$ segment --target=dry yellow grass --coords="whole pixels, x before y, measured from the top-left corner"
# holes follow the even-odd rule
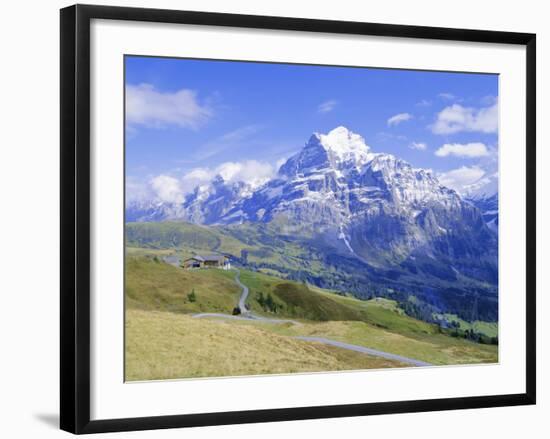
[[[200,377],[233,376],[303,372],[367,369],[404,366],[400,363],[320,344],[305,342],[273,333],[256,326],[227,321],[196,319],[187,315],[165,312],[128,309],[126,313],[126,380],[130,381]]]
[[[234,281],[235,273],[222,270],[183,270],[161,262],[159,258],[128,256],[126,269],[126,380],[174,379],[192,377],[233,376],[303,372],[349,370],[407,366],[400,363],[321,344],[296,340],[294,336],[316,336],[363,346],[423,361],[437,365],[491,363],[498,361],[498,347],[480,344],[438,333],[435,326],[402,315],[391,301],[381,300],[363,302],[351,297],[337,296],[315,288],[308,289],[300,304],[313,315],[320,316],[313,311],[322,311],[331,318],[325,322],[301,319],[302,324],[271,324],[267,322],[192,318],[188,313],[211,312],[230,314],[239,298],[241,290]],[[277,285],[286,282],[281,279],[241,270],[241,279],[254,291],[272,291]],[[293,314],[280,313],[271,317],[297,319]],[[190,291],[196,291],[194,301],[189,298]],[[248,301],[254,307],[253,299]]]
[[[272,325],[265,329],[284,335],[298,335],[324,337],[331,339],[363,346],[388,352],[428,362],[437,365],[488,363],[498,363],[498,346],[484,345],[440,334],[429,334],[413,333],[406,335],[393,332],[362,322],[344,322],[332,321],[330,322],[313,322],[300,325]]]

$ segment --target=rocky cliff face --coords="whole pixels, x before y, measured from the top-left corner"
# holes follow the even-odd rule
[[[352,257],[372,267],[388,269],[394,266],[404,266],[416,271],[420,265],[428,272],[451,279],[462,275],[492,283],[497,281],[497,235],[486,225],[488,221],[474,203],[463,200],[458,193],[441,185],[430,171],[414,168],[406,162],[389,154],[373,153],[362,137],[341,126],[326,134],[313,134],[302,150],[285,162],[279,170],[277,176],[255,190],[242,183],[227,183],[219,176],[209,185],[196,188],[181,205],[157,205],[141,210],[128,206],[127,217],[128,221],[178,219],[201,224],[237,224],[245,222],[276,224],[282,234],[308,236],[322,241],[333,248],[335,252]],[[448,266],[443,275],[435,266]]]

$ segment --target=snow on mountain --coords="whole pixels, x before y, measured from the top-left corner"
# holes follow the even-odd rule
[[[493,193],[495,194],[489,196],[483,195],[476,195],[471,198],[466,198],[466,200],[470,202],[480,210],[482,214],[483,218],[487,225],[493,232],[498,233],[499,205],[499,200],[498,193]]]
[[[464,198],[473,199],[486,199],[491,197],[498,193],[498,186],[499,176],[498,172],[494,172],[489,174],[485,175],[477,181],[471,184],[466,186],[461,190],[461,194]]]
[[[344,170],[354,169],[358,169],[368,162],[373,158],[373,154],[369,152],[371,148],[365,144],[363,137],[350,131],[343,126],[339,126],[331,131],[327,134],[316,134],[314,135],[322,146],[326,149],[329,155],[330,161],[334,166]]]
[[[321,240],[343,254],[348,254],[374,267],[390,267],[419,257],[450,264],[461,273],[492,282],[496,272],[497,238],[485,223],[481,212],[473,203],[464,201],[457,192],[440,184],[436,176],[429,171],[415,168],[406,162],[390,154],[373,153],[360,135],[353,133],[344,127],[338,127],[326,134],[313,134],[303,148],[280,167],[278,175],[259,187],[252,187],[241,182],[227,182],[219,175],[209,184],[198,187],[179,205],[150,205],[141,216],[130,205],[126,215],[129,221],[156,221],[168,219],[178,219],[201,224],[239,224],[245,221],[271,223],[280,227],[281,233],[293,236],[311,236]],[[442,271],[433,269],[437,277]],[[426,271],[434,264],[425,264]],[[446,276],[456,276],[454,271]]]
[[[150,200],[146,201],[134,201],[128,202],[125,211],[125,222],[157,221],[176,220],[185,216],[185,210],[182,205],[174,203],[167,203],[156,200]]]
[[[384,188],[390,192],[393,202],[402,205],[412,206],[424,203],[433,202],[439,202],[450,207],[457,202],[458,197],[455,192],[440,185],[436,177],[429,171],[422,169],[413,168],[410,164],[389,154],[376,154],[372,161],[366,166],[362,174],[362,178],[360,182],[365,186],[369,187],[371,184],[375,187]]]
[[[344,172],[357,171],[374,157],[364,140],[360,135],[353,133],[343,126],[339,126],[331,131],[327,134],[314,133],[301,151],[297,154],[289,159],[279,170],[279,174],[290,177],[294,177],[299,173],[303,175],[307,175],[309,171],[318,171],[319,169],[328,168]]]
[[[417,255],[426,256],[440,261],[453,260],[453,265],[464,273],[481,275],[476,263],[486,259],[488,270],[480,276],[493,277],[495,272],[496,238],[485,224],[480,211],[470,203],[463,200],[457,192],[441,185],[435,175],[426,170],[414,168],[406,162],[390,154],[372,153],[361,137],[340,127],[325,135],[314,134],[300,151],[281,166],[278,176],[254,192],[252,196],[236,203],[226,216],[220,218],[218,222],[228,224],[245,221],[283,224],[282,233],[318,236],[329,244],[374,266],[389,266]]]
[[[498,185],[498,172],[494,172],[486,175],[474,183],[467,186],[461,191],[461,194],[465,200],[469,201],[481,211],[484,219],[489,228],[496,233],[498,233],[498,220],[499,208]]]
[[[227,181],[220,175],[216,175],[210,183],[197,186],[191,193],[186,195],[182,203],[172,203],[156,201],[129,203],[126,208],[126,220],[131,222],[154,221],[183,220],[199,224],[210,224],[215,223],[232,209],[235,205],[253,194],[254,186],[241,181],[233,182]]]
[[[362,137],[340,126],[327,134],[313,134],[302,150],[287,160],[280,168],[278,177],[270,181],[251,196],[233,208],[242,212],[245,220],[267,222],[282,213],[305,225],[340,227],[347,224],[353,216],[359,215],[363,210],[374,209],[381,203],[391,204],[396,208],[415,211],[423,204],[437,202],[446,207],[456,206],[460,197],[455,192],[440,185],[434,175],[429,171],[414,168],[408,163],[389,154],[372,153]],[[232,222],[233,216],[219,219],[223,223]]]

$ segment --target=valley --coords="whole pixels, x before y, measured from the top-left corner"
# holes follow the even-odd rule
[[[325,134],[313,133],[301,149],[277,165],[277,172],[260,178],[255,173],[244,181],[223,170],[184,190],[173,177],[161,179],[169,182],[168,200],[151,198],[128,202],[125,213],[126,279],[126,368],[128,380],[302,372],[489,363],[498,363],[498,214],[497,173],[488,179],[488,185],[472,187],[464,196],[441,183],[433,170],[418,168],[391,154],[373,152],[361,136],[340,125]]]
[[[405,315],[394,301],[379,298],[365,301],[296,282],[240,268],[240,280],[250,290],[245,307],[260,318],[229,319],[241,296],[241,287],[234,280],[236,271],[219,269],[185,270],[165,262],[157,251],[128,249],[126,265],[126,377],[128,381],[174,378],[345,370],[374,369],[392,367],[411,367],[410,359],[435,365],[482,363],[498,361],[497,346],[480,344],[451,335],[436,325],[422,322]],[[395,357],[386,358],[340,347],[337,343],[364,348],[368,351],[388,353]],[[214,313],[228,316],[222,319],[216,316],[196,318],[204,313]]]
[[[493,177],[488,188],[479,187],[466,198],[442,184],[431,170],[418,168],[391,154],[373,152],[361,136],[340,125],[326,134],[314,133],[299,151],[284,161],[273,177],[249,183],[218,175],[183,195],[178,203],[152,200],[129,203],[126,209],[126,232],[128,246],[161,250],[176,249],[181,257],[191,256],[195,251],[211,251],[225,254],[242,267],[352,295],[361,299],[384,297],[398,302],[407,314],[430,323],[439,323],[444,327],[462,322],[498,322],[498,195],[490,193],[498,188]]]
[[[128,251],[133,254],[143,254],[144,249],[161,254],[172,253],[183,259],[202,252],[227,254],[235,264],[253,271],[308,284],[321,288],[349,294],[364,300],[377,297],[391,299],[403,305],[403,309],[416,318],[433,323],[437,320],[444,326],[453,321],[444,317],[451,314],[465,321],[476,321],[495,322],[497,318],[498,300],[490,285],[456,274],[443,263],[430,259],[428,268],[424,268],[423,258],[417,257],[414,274],[408,271],[406,266],[396,266],[391,269],[376,269],[342,250],[335,250],[320,236],[311,237],[282,235],[279,229],[270,224],[248,224],[224,226],[209,226],[178,222],[164,222],[148,223],[127,223],[126,232]],[[434,267],[438,267],[437,275],[430,274]],[[451,275],[446,277],[448,270]]]

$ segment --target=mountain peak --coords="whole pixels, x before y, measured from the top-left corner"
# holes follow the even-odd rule
[[[333,154],[340,161],[346,161],[352,158],[367,158],[370,148],[366,144],[363,137],[358,134],[354,133],[344,126],[338,126],[326,134],[315,134],[321,144]]]
[[[221,174],[216,174],[212,180],[211,179],[211,183],[215,186],[220,186],[224,184],[225,184],[225,180]]]
[[[360,168],[370,161],[375,156],[370,151],[370,147],[366,144],[364,139],[361,135],[354,133],[344,126],[338,126],[326,134],[318,134],[319,142],[327,152],[331,163],[338,169],[343,170],[350,170]]]
[[[342,172],[345,174],[354,170],[357,171],[374,158],[375,154],[371,153],[369,148],[362,137],[343,126],[338,126],[330,131],[326,134],[317,133],[313,133],[308,141],[302,150],[287,160],[287,161],[279,170],[279,174],[285,176],[306,175],[326,170],[328,168]]]

